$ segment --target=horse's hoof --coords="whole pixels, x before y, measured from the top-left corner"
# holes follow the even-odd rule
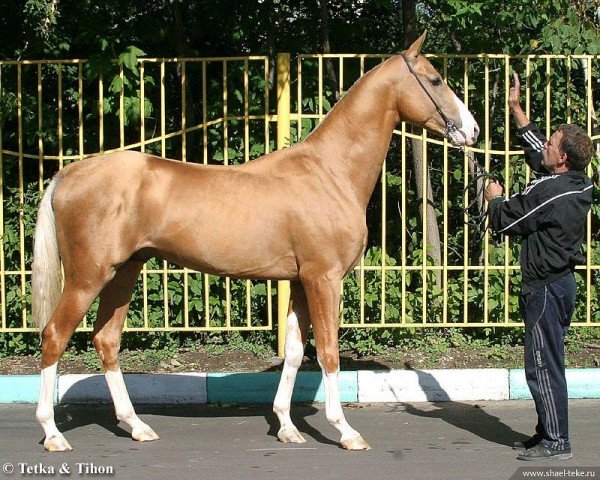
[[[278,438],[281,442],[286,443],[306,443],[306,441],[297,429],[287,428],[289,429],[281,430],[278,433]]]
[[[47,439],[44,442],[44,449],[51,452],[64,452],[74,450],[66,440],[63,435],[58,435]]]
[[[361,435],[352,439],[344,440],[341,443],[343,448],[347,450],[361,450],[366,451],[372,448],[365,442]]]
[[[143,425],[145,426],[136,428],[132,432],[132,438],[137,441],[142,442],[146,442],[158,440],[160,437],[156,434],[152,428],[147,425]]]

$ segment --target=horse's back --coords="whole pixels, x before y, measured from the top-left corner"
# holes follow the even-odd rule
[[[249,237],[258,235],[262,238],[273,223],[265,209],[257,215],[248,207],[241,209],[239,199],[248,200],[264,187],[263,182],[267,175],[244,168],[191,164],[136,152],[120,152],[83,160],[65,167],[56,178],[58,182],[53,199],[59,245],[64,260],[78,264],[85,259],[93,259],[95,263],[115,267],[144,251],[183,265],[211,272],[237,272],[233,264],[240,262],[240,258],[255,259],[252,248],[248,251],[238,245],[239,234],[248,241],[241,245],[248,247]],[[240,270],[258,275],[266,260],[258,258],[257,262],[244,260]],[[289,247],[285,241],[279,256],[288,256]],[[258,218],[263,220],[256,233]],[[294,267],[285,267],[286,272]]]
[[[58,173],[56,177],[58,184],[53,197],[53,206],[56,212],[60,213],[66,210],[84,210],[87,215],[93,215],[96,210],[104,212],[113,204],[118,204],[122,207],[135,208],[137,203],[148,201],[159,186],[163,186],[174,176],[168,172],[178,169],[182,162],[166,159],[135,151],[123,151],[97,156],[70,164]]]
[[[59,181],[53,203],[62,255],[67,249],[74,262],[89,258],[104,265],[118,266],[131,258],[141,258],[154,255],[196,270],[242,278],[296,278],[299,259],[325,255],[317,239],[330,239],[337,250],[337,239],[350,235],[359,250],[364,236],[338,222],[331,226],[330,220],[349,208],[340,204],[336,191],[322,187],[327,177],[313,171],[303,148],[291,148],[264,157],[242,166],[217,166],[193,164],[164,159],[137,152],[120,152],[84,160],[66,167],[58,176]]]

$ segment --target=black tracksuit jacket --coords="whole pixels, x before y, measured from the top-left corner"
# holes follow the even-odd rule
[[[549,174],[542,165],[543,151],[547,139],[532,123],[518,130],[518,135],[521,139],[527,163],[538,177],[530,182],[524,191],[507,199],[502,195],[491,200],[488,211],[490,227],[499,232],[510,236],[517,235],[522,237],[520,260],[522,275],[522,294],[525,294],[550,283],[573,270],[576,264],[584,263],[584,258],[580,251],[585,233],[587,214],[591,206],[593,195],[593,182],[584,172],[572,170],[561,174]]]

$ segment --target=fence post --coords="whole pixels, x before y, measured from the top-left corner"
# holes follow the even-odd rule
[[[288,146],[290,137],[290,112],[291,108],[290,93],[291,72],[290,71],[290,53],[279,53],[277,56],[277,149],[282,149]],[[284,357],[286,328],[290,293],[290,281],[278,281],[278,328],[277,332],[278,344],[278,357]]]

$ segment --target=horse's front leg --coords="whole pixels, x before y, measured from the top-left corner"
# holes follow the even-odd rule
[[[292,394],[298,370],[301,365],[310,324],[310,320],[306,298],[302,285],[298,282],[293,282],[291,286],[290,304],[287,322],[284,365],[277,393],[274,401],[273,410],[280,422],[280,428],[278,432],[278,439],[285,443],[302,443],[306,441],[291,420],[290,411]]]
[[[308,302],[311,320],[316,342],[318,360],[322,370],[326,400],[326,414],[328,422],[336,428],[341,434],[340,442],[346,450],[369,450],[370,446],[365,442],[360,433],[351,427],[345,419],[340,400],[338,380],[340,368],[338,338],[339,320],[340,283],[342,277],[334,275],[314,275],[301,277],[304,286]]]

